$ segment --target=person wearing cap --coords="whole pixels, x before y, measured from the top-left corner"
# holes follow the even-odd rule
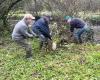
[[[50,32],[49,27],[50,17],[48,16],[44,16],[42,17],[35,22],[32,27],[33,32],[34,32],[39,36],[40,42],[40,49],[41,49],[45,41],[46,43],[49,38],[51,40]]]
[[[65,18],[66,24],[67,22],[70,26],[70,27],[71,36],[74,36],[75,40],[79,43],[82,43],[81,35],[84,34],[82,33],[88,29],[87,23],[86,25],[86,21],[85,23],[82,19],[77,18],[73,18],[69,16],[66,16]],[[76,33],[74,29],[77,29],[78,31]]]
[[[16,24],[13,30],[12,35],[12,40],[16,42],[18,44],[25,49],[26,53],[26,58],[30,58],[32,55],[32,48],[30,44],[25,40],[28,38],[32,38],[32,37],[37,35],[35,33],[31,31],[30,33],[28,32],[29,30],[30,25],[32,25],[32,23],[35,18],[36,17],[34,17],[30,14],[26,14],[23,19]]]

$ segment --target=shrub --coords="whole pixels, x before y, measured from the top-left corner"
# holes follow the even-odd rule
[[[90,22],[94,25],[100,25],[100,16],[93,16],[88,18]]]

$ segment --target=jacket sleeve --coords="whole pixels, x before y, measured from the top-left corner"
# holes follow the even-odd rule
[[[31,29],[33,28],[29,28],[30,33],[34,36],[36,37],[38,35]]]
[[[33,35],[28,32],[28,27],[27,29],[24,25],[20,30],[21,34],[25,37],[33,37]]]

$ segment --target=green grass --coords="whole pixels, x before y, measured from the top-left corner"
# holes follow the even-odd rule
[[[15,43],[9,42],[5,43],[5,45],[4,46],[0,46],[0,80],[100,80],[100,45],[96,45],[92,46],[91,44],[81,45],[70,44],[68,45],[64,48],[60,48],[56,51],[53,51],[49,53],[46,53],[42,52],[42,54],[38,48],[38,41],[36,40],[33,41],[31,41],[31,42],[33,46],[33,58],[31,59],[25,59],[24,54],[25,56],[25,53],[22,48],[21,50]]]

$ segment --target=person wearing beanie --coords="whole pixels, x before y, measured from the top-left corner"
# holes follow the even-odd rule
[[[70,25],[70,28],[71,36],[74,36],[75,40],[79,43],[82,43],[81,34],[82,36],[83,32],[85,32],[88,28],[88,27],[87,23],[83,20],[79,18],[73,18],[69,16],[66,16],[65,19],[66,23]],[[75,32],[75,30],[76,29],[79,31]]]

